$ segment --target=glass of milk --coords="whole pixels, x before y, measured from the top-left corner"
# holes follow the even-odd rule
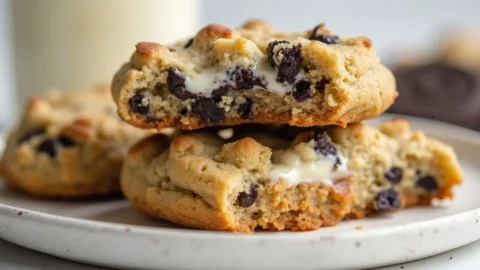
[[[137,41],[153,41],[161,43],[167,43],[179,38],[187,38],[195,34],[198,28],[201,1],[191,0],[177,0],[173,1],[163,0],[61,0],[24,0],[10,2],[13,17],[14,59],[16,77],[17,99],[20,104],[25,103],[25,99],[32,94],[38,94],[49,88],[74,89],[85,87],[98,82],[109,82],[123,63],[129,60]]]

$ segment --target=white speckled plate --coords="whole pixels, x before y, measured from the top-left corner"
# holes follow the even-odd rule
[[[372,218],[344,222],[338,226],[305,233],[283,232],[258,232],[252,235],[243,235],[186,229],[166,222],[151,219],[131,209],[126,201],[119,198],[112,198],[100,201],[44,201],[36,200],[2,185],[0,187],[0,237],[17,244],[52,255],[76,261],[99,265],[130,269],[296,269],[337,269],[373,267],[409,261],[434,255],[480,239],[480,154],[480,134],[470,130],[423,119],[411,118],[414,128],[421,128],[428,134],[454,145],[465,173],[465,183],[456,189],[457,198],[453,201],[438,203],[433,208],[419,207]],[[356,230],[356,226],[362,226],[362,230]]]

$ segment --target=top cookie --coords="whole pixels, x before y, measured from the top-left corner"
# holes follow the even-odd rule
[[[192,39],[179,41],[171,45],[143,42],[138,44],[131,60],[120,69],[113,79],[112,92],[120,116],[133,125],[144,128],[155,128],[176,127],[184,129],[195,129],[207,126],[235,125],[245,123],[282,123],[295,126],[338,125],[342,126],[376,116],[386,110],[393,102],[397,95],[393,74],[380,63],[370,40],[365,37],[343,37],[335,35],[322,24],[309,31],[298,33],[277,32],[264,22],[256,20],[247,22],[238,30],[215,24],[206,26]]]

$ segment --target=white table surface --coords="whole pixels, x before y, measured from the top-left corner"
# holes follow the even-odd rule
[[[34,251],[0,240],[0,269],[5,270],[27,270],[60,269],[83,270],[100,270],[105,268],[85,265],[60,259]],[[436,256],[408,263],[400,264],[392,266],[377,268],[377,270],[412,269],[433,269],[437,270],[460,269],[464,270],[480,268],[480,241],[459,248]]]

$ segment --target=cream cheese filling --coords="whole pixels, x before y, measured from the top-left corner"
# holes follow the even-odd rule
[[[214,67],[203,70],[194,77],[187,77],[185,81],[186,90],[194,94],[201,95],[207,97],[211,97],[212,91],[227,84],[236,87],[235,82],[230,79],[231,75],[236,69],[224,70],[219,70]],[[277,81],[277,70],[269,65],[266,61],[262,61],[255,66],[250,68],[252,71],[254,76],[261,78],[265,82],[266,86],[264,90],[281,96],[285,95],[293,90],[293,86],[287,83],[282,83]],[[296,82],[305,77],[305,72],[301,69],[296,76]],[[255,89],[263,89],[261,86],[254,86]]]
[[[317,159],[310,161],[304,161],[294,149],[289,149],[279,152],[277,152],[273,159],[273,167],[270,173],[271,183],[274,184],[282,180],[287,182],[291,187],[301,183],[320,182],[326,184],[333,185],[335,180],[343,178],[352,174],[347,168],[348,159],[346,158],[337,150],[337,156],[330,155],[325,156],[321,154],[317,154]],[[335,165],[337,162],[337,157],[339,158],[340,164]]]

